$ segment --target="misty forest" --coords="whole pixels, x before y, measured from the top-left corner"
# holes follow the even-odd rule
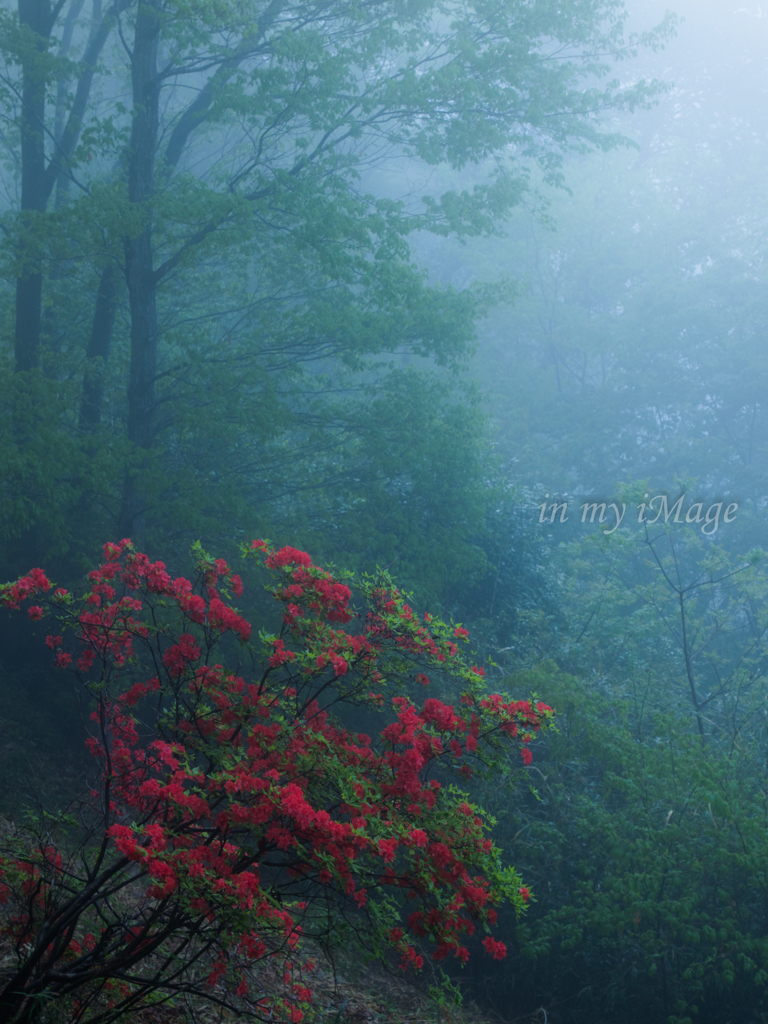
[[[768,967],[768,466],[768,11],[747,0],[542,0],[8,0],[0,13],[0,1020],[9,1024],[208,1024],[238,1020],[296,1024],[768,1024]]]

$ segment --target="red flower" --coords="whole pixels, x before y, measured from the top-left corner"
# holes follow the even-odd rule
[[[203,624],[205,620],[205,602],[203,598],[197,595],[188,594],[181,597],[179,601],[180,606],[187,614],[191,621],[199,624]]]
[[[505,944],[492,938],[491,936],[487,936],[483,941],[482,945],[488,954],[493,955],[493,959],[500,960],[505,958],[507,950]]]
[[[285,649],[284,641],[280,639],[273,640],[274,652],[269,660],[269,664],[273,667],[278,667],[287,662],[294,661],[296,656],[294,652]]]
[[[186,669],[188,662],[196,660],[200,655],[200,650],[193,636],[189,634],[181,634],[178,644],[167,649],[163,656],[163,661],[172,676],[178,676]]]
[[[396,839],[381,839],[378,843],[379,852],[385,862],[390,862],[394,861],[398,843]]]
[[[268,568],[273,568],[291,565],[307,566],[311,566],[312,562],[311,557],[306,553],[292,547],[286,546],[269,555],[266,560],[266,564]]]
[[[95,654],[92,648],[88,647],[82,652],[78,660],[78,669],[82,672],[86,672],[90,669],[95,658]]]

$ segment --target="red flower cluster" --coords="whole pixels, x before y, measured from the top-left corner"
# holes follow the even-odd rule
[[[17,610],[23,601],[31,597],[50,590],[51,585],[42,569],[37,568],[11,584],[0,585],[0,602],[13,610]],[[34,618],[42,617],[37,614],[33,615],[29,609],[30,615]]]
[[[200,663],[227,630],[249,644],[251,625],[226,602],[227,593],[241,594],[242,584],[225,563],[198,552],[198,582],[171,578],[162,562],[151,562],[126,541],[105,546],[105,562],[89,575],[89,591],[80,599],[56,597],[52,603],[63,629],[73,631],[79,673],[98,672],[92,686],[96,732],[88,746],[103,765],[102,790],[96,793],[113,853],[148,882],[141,897],[155,908],[124,930],[127,948],[155,950],[170,940],[165,923],[175,912],[197,941],[213,929],[221,952],[206,972],[207,983],[236,1010],[251,995],[250,970],[265,957],[282,958],[290,994],[264,1008],[275,1016],[298,1021],[312,991],[293,979],[297,966],[292,959],[313,895],[330,886],[359,914],[377,900],[376,926],[399,953],[402,967],[421,968],[424,959],[407,935],[431,944],[434,959],[469,957],[461,936],[496,923],[496,906],[505,898],[520,909],[531,894],[514,874],[502,868],[479,813],[434,773],[452,773],[456,761],[492,755],[494,744],[518,737],[527,763],[532,735],[553,717],[550,707],[486,693],[480,669],[464,663],[453,640],[466,638],[466,630],[426,617],[422,623],[392,585],[362,586],[370,611],[355,618],[351,589],[293,547],[272,551],[265,542],[254,542],[247,554],[262,560],[277,578],[271,592],[282,607],[281,634],[261,637],[262,670],[249,681],[217,664]],[[391,718],[377,739],[348,730],[331,717],[332,683],[343,677],[345,695],[354,703],[389,709]],[[429,682],[425,669],[451,674],[463,695],[456,707],[431,696],[419,707],[405,696],[388,694],[386,680]],[[1,590],[0,600],[11,608],[51,586],[40,570]],[[152,677],[123,688],[121,672],[130,659],[136,668],[145,654],[155,666]],[[141,740],[138,711],[152,697],[156,738]],[[393,889],[418,902],[405,927],[387,893]],[[46,639],[62,666],[72,659],[59,635]],[[32,929],[30,911],[16,903],[13,927]],[[482,945],[496,960],[505,956],[505,945],[489,936]],[[96,951],[108,948],[104,932],[92,939]],[[354,632],[339,628],[355,620]]]

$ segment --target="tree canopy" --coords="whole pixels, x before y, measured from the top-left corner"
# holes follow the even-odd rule
[[[625,34],[626,10],[618,0],[454,4],[429,2],[98,3],[23,1],[2,19],[2,90],[13,124],[4,132],[5,237],[6,312],[16,342],[3,389],[3,536],[26,550],[76,554],[100,531],[151,537],[189,538],[196,533],[237,533],[254,519],[284,529],[300,504],[304,523],[366,517],[371,481],[391,523],[402,517],[419,475],[440,473],[427,437],[450,429],[450,410],[466,401],[450,376],[470,350],[476,317],[493,299],[493,288],[455,289],[431,284],[410,253],[408,238],[415,231],[464,236],[487,232],[531,191],[531,165],[537,163],[546,182],[559,183],[564,152],[618,146],[624,139],[600,123],[604,111],[649,103],[659,84],[611,77],[612,63],[665,40],[672,23],[641,36]],[[440,165],[478,168],[475,185],[457,190],[401,181],[406,166],[419,176]],[[487,472],[478,448],[476,468],[455,484],[460,504]],[[415,434],[405,414],[388,414],[383,428],[376,409],[405,401],[422,425]],[[375,554],[394,555],[412,548],[401,529],[394,544],[380,543]],[[397,469],[387,465],[387,448],[400,454]]]

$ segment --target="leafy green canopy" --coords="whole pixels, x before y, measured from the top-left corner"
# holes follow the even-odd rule
[[[500,931],[513,954],[510,969],[488,994],[499,1009],[512,998],[524,1009],[539,1007],[571,1024],[618,1019],[634,1024],[687,1024],[759,1019],[766,1001],[767,968],[765,934],[766,717],[765,682],[768,665],[765,557],[759,550],[734,558],[722,543],[671,517],[652,526],[587,536],[554,552],[553,565],[561,569],[560,618],[549,648],[557,663],[510,675],[516,686],[533,686],[558,708],[560,731],[537,750],[529,780],[535,788],[527,800],[510,802],[508,791],[480,782],[472,796],[500,818],[495,840],[511,854],[537,893],[537,901],[523,926],[508,918]],[[487,991],[487,983],[473,972],[465,981],[470,991]]]
[[[513,998],[522,1010],[542,1006],[569,1024],[620,1019],[635,1024],[692,1024],[758,1018],[766,1001],[765,884],[764,849],[766,818],[764,722],[731,749],[702,744],[675,712],[658,707],[662,700],[640,677],[595,688],[595,683],[544,671],[517,676],[514,684],[540,687],[562,712],[559,732],[536,757],[537,770],[531,769],[537,796],[513,804],[490,786],[472,795],[501,819],[494,838],[512,857],[538,896],[524,924],[502,919],[500,932],[509,948],[510,970],[490,983],[469,963],[464,983],[470,992],[483,990],[498,1008]]]
[[[5,542],[71,557],[116,525],[122,533],[182,546],[192,533],[231,537],[262,523],[276,536],[295,525],[296,509],[318,535],[343,534],[357,560],[409,555],[446,510],[446,491],[461,511],[433,537],[448,555],[447,579],[459,572],[473,550],[455,529],[487,501],[481,426],[451,378],[469,353],[475,319],[494,298],[492,290],[432,287],[410,255],[408,236],[415,231],[465,236],[487,232],[528,192],[530,162],[540,165],[546,183],[559,183],[563,151],[613,147],[624,140],[600,127],[602,111],[647,104],[660,88],[655,82],[626,85],[608,75],[612,62],[664,41],[671,22],[646,35],[625,37],[626,11],[617,0],[456,4],[427,2],[115,3],[87,14],[78,3],[35,7],[24,1],[2,20],[0,89],[19,130],[5,135],[4,187],[21,201],[6,203],[3,257],[6,324],[14,326],[15,348],[4,350],[1,520]],[[475,184],[465,189],[410,188],[410,178],[440,164],[478,166]],[[460,457],[447,467],[436,436]]]

